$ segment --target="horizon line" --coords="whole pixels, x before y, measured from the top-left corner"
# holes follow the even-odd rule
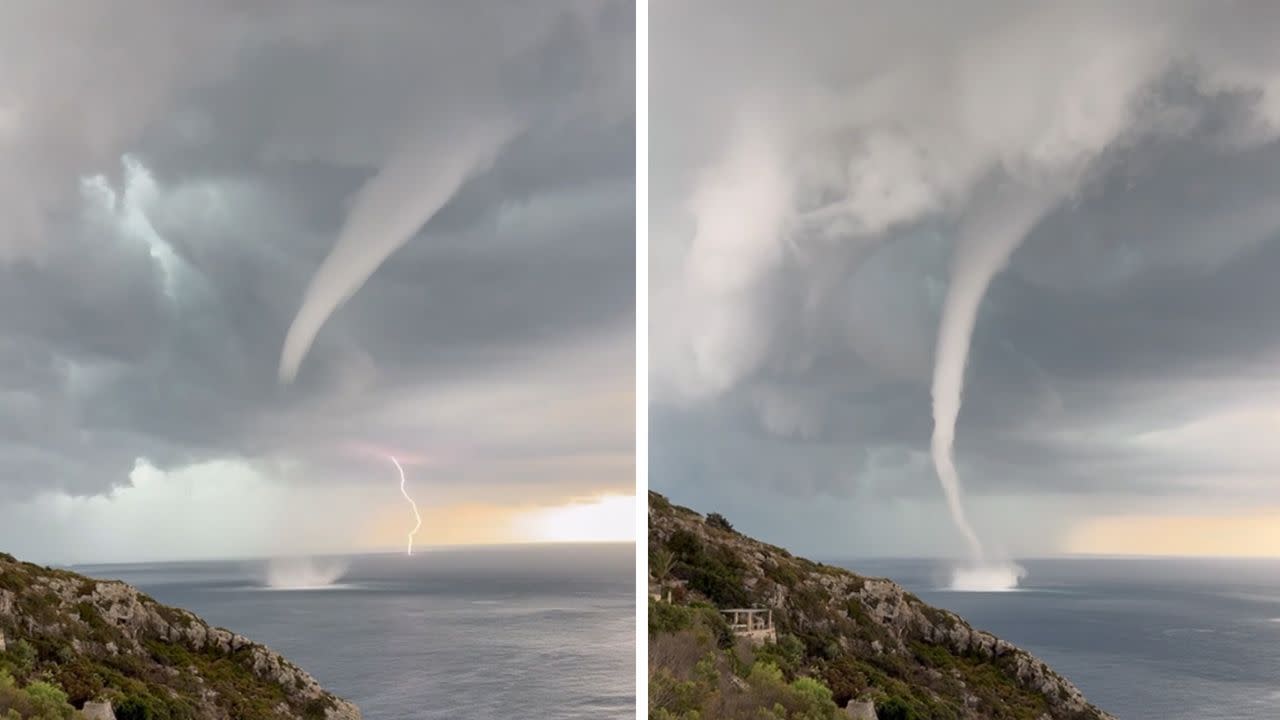
[[[64,561],[39,562],[13,555],[20,562],[29,562],[51,568],[68,568],[115,565],[129,565],[216,562],[255,562],[277,560],[396,555],[405,555],[404,549],[364,549],[345,551],[295,552],[279,554],[170,557],[126,560],[103,560],[68,562]],[[565,541],[526,541],[518,542],[441,544],[415,547],[415,554],[424,554],[430,552],[561,546],[622,545],[635,545],[636,540],[569,540]]]
[[[997,560],[989,560],[988,564],[1025,561],[1085,559],[1110,560],[1131,560],[1135,559],[1148,560],[1164,559],[1177,560],[1280,560],[1280,553],[1267,555],[1194,554],[1081,553],[1062,553],[1060,554],[1036,554],[1008,557]],[[843,561],[881,561],[926,560],[954,563],[966,563],[966,559],[936,555],[852,555],[833,559]],[[807,556],[817,561],[820,556]],[[793,556],[800,554],[792,551]]]

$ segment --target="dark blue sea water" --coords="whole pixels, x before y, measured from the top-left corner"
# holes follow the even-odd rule
[[[316,677],[329,690],[358,704],[367,720],[546,718],[552,720],[632,718],[635,712],[635,595],[634,544],[561,545],[422,551],[413,556],[383,555],[330,558],[321,561],[182,563],[85,566],[74,569],[94,577],[123,579],[164,603],[192,610],[209,622],[236,631],[277,650]]]
[[[929,603],[955,611],[971,623],[1032,652],[1077,684],[1093,703],[1124,720],[1274,720],[1280,717],[1280,560],[1122,559],[1055,559],[1018,562],[1029,572],[1018,591],[999,593],[967,593],[946,591],[947,568],[936,560],[858,560],[831,562],[863,574],[887,577],[899,582]]]

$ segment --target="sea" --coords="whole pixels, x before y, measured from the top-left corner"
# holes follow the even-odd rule
[[[861,574],[893,579],[929,603],[956,612],[968,622],[1028,650],[1075,683],[1093,704],[1123,720],[1275,720],[1280,717],[1280,559],[1067,558],[1018,561],[1026,573],[1016,590],[1000,592],[961,592],[948,590],[949,566],[937,560],[828,560]]]
[[[415,551],[413,555],[398,554],[241,561],[78,566],[72,569],[92,577],[125,580],[163,603],[189,609],[213,625],[225,627],[273,648],[314,676],[328,690],[357,704],[366,720],[508,720],[515,718],[574,720],[635,717],[635,545],[621,544],[538,545]]]

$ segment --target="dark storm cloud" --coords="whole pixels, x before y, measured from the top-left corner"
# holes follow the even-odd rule
[[[985,2],[951,18],[881,7],[812,3],[786,13],[758,5],[732,27],[712,26],[712,10],[658,2],[653,25],[670,34],[651,77],[654,138],[651,447],[655,489],[715,503],[729,497],[861,498],[872,506],[901,499],[936,503],[941,496],[929,455],[934,347],[958,229],[995,182],[1069,188],[1035,224],[988,291],[977,316],[957,437],[957,459],[965,487],[982,501],[996,496],[1097,498],[1098,510],[1174,497],[1280,500],[1280,454],[1272,449],[1280,384],[1280,202],[1280,55],[1258,38],[1280,21],[1269,6],[1237,4],[1208,18],[1193,4],[1083,4],[1053,9]],[[676,71],[700,52],[707,57],[694,72]],[[710,54],[694,39],[709,33]]]
[[[491,3],[416,4],[287,3],[241,12],[193,3],[126,3],[105,24],[65,7],[19,3],[0,11],[0,24],[31,40],[4,55],[8,76],[0,74],[0,157],[9,160],[0,187],[21,188],[0,207],[31,222],[15,228],[0,255],[0,479],[10,500],[49,490],[94,495],[124,483],[139,457],[164,468],[225,458],[289,465],[286,475],[321,482],[346,478],[350,446],[365,444],[429,455],[454,437],[453,452],[475,457],[544,458],[629,452],[632,428],[626,408],[599,409],[630,388],[634,284],[634,7],[625,2]],[[428,137],[498,107],[519,121],[517,134],[322,329],[294,387],[280,387],[275,377],[281,346],[310,277],[334,244],[351,198],[406,138]],[[492,412],[512,413],[523,397],[524,416],[466,430],[442,413],[475,423],[488,387],[500,395]],[[73,55],[57,55],[66,92],[56,89],[46,66],[69,33],[81,41]],[[581,491],[593,482],[627,485],[626,477],[564,480],[558,492]],[[575,431],[585,411],[574,404],[590,404],[591,430]],[[98,46],[111,46],[112,65],[99,66]]]

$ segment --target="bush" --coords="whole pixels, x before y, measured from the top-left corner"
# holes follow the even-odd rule
[[[721,514],[713,512],[707,515],[706,520],[706,524],[712,527],[731,532],[734,530],[732,524]]]
[[[838,709],[833,699],[832,691],[819,681],[810,677],[802,677],[795,680],[791,685],[799,701],[800,706],[798,710],[801,717],[818,719],[834,717]]]
[[[697,683],[690,681],[681,681],[664,668],[658,668],[650,673],[649,684],[649,702],[651,717],[691,720],[697,720],[700,716],[699,709],[704,699]]]
[[[10,646],[7,653],[14,664],[16,671],[20,676],[24,676],[28,674],[33,670],[38,658],[38,654],[34,647],[24,639],[21,639]]]
[[[34,712],[33,716],[37,718],[72,718],[75,709],[69,705],[67,694],[58,687],[49,683],[41,681],[36,681],[27,686],[26,692],[31,701]]]
[[[877,704],[876,709],[877,716],[879,720],[916,720],[917,716],[909,704],[899,698],[894,697]]]
[[[155,720],[156,713],[149,698],[131,696],[118,703],[114,709],[117,720]]]
[[[677,562],[674,574],[687,580],[689,588],[703,594],[719,607],[741,607],[747,603],[747,595],[743,588],[741,563],[731,551],[716,546],[706,547],[696,535],[689,531],[681,529],[673,533],[667,545]]]
[[[776,643],[765,643],[756,650],[757,659],[775,664],[787,677],[794,677],[799,670],[804,660],[805,646],[799,639],[792,635],[784,634],[779,637]]]
[[[67,695],[55,685],[41,681],[34,682],[21,689],[15,679],[4,671],[0,671],[0,718],[7,720],[69,720],[75,716],[75,710],[67,701]]]
[[[657,602],[650,599],[649,606],[648,628],[651,636],[658,633],[672,633],[692,627],[695,616],[694,611],[687,606],[682,606],[669,603]]]
[[[670,551],[674,553],[677,559],[687,563],[701,554],[702,546],[700,539],[693,532],[683,529],[679,529],[673,533],[667,544]]]
[[[761,716],[783,720],[833,720],[839,716],[839,710],[834,701],[831,690],[819,680],[811,677],[802,677],[787,685],[781,669],[769,662],[757,661],[748,677],[751,701],[757,707],[761,708]]]

